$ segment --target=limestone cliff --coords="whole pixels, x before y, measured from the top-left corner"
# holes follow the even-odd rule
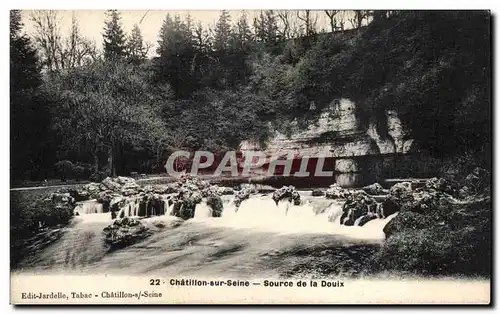
[[[411,148],[413,140],[408,138],[408,130],[402,123],[395,111],[386,111],[384,117],[385,121],[376,121],[381,117],[368,117],[367,123],[363,123],[356,110],[356,104],[348,99],[336,99],[319,113],[319,117],[316,123],[312,123],[305,129],[301,129],[297,123],[292,123],[290,135],[275,131],[264,149],[258,144],[250,140],[242,142],[240,146],[241,151],[256,150],[262,150],[268,155],[274,157],[279,156],[284,157],[291,153],[298,159],[307,156],[311,158],[323,157],[329,159],[334,159],[334,167],[337,183],[344,185],[357,180],[356,176],[359,171],[357,157],[368,156],[377,156],[396,153],[403,154],[407,153]],[[385,131],[382,135],[377,129],[377,125],[385,125]]]

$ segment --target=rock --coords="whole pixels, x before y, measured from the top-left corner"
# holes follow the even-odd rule
[[[314,189],[312,192],[312,196],[324,196],[325,194],[326,193],[322,190],[318,189]]]
[[[218,187],[218,193],[221,195],[234,195],[235,193],[235,191],[230,187],[225,187],[221,186],[223,187]]]
[[[136,184],[135,179],[128,177],[118,176],[114,181],[119,184],[121,185],[132,184]]]
[[[113,249],[121,248],[135,243],[150,236],[151,233],[139,220],[131,218],[126,217],[117,219],[110,225],[103,229],[104,238],[106,243]]]
[[[400,210],[400,206],[391,199],[386,199],[388,200],[383,201],[380,208],[381,208],[381,211],[380,218],[385,218],[399,211]]]
[[[159,194],[169,194],[176,193],[179,191],[179,187],[175,187],[171,184],[167,185],[159,185],[153,186],[153,192]]]
[[[400,212],[397,216],[390,220],[385,226],[383,231],[388,239],[391,236],[404,230],[412,230],[423,229],[428,228],[432,226],[436,223],[432,218],[426,215],[420,214],[413,212]]]
[[[141,217],[147,217],[163,215],[165,214],[165,202],[161,195],[153,193],[148,193],[139,195],[138,204],[139,202],[139,207],[137,215]]]
[[[58,194],[65,193],[69,193],[70,196],[74,198],[76,202],[85,201],[90,199],[90,193],[83,189],[78,190],[64,187],[56,191],[55,193],[60,193]]]
[[[369,213],[365,214],[367,215],[362,216],[355,221],[354,225],[359,226],[361,226],[360,227],[364,225],[368,222],[370,221],[378,218],[377,214],[369,212]]]
[[[208,197],[206,200],[207,205],[212,209],[212,217],[220,217],[222,216],[223,208],[223,203],[221,198],[217,195],[215,195]]]
[[[172,215],[179,217],[186,220],[194,217],[195,213],[196,205],[202,202],[203,198],[200,191],[194,186],[188,184],[184,185],[176,196],[172,198],[173,206]]]
[[[376,195],[387,194],[388,192],[389,191],[385,189],[378,183],[374,183],[372,184],[364,187],[361,189],[370,195]]]
[[[120,196],[115,196],[109,203],[109,209],[111,212],[112,219],[116,218],[114,217],[113,217],[115,212],[119,212],[125,204],[126,203],[126,199]]]
[[[288,200],[291,204],[293,201],[294,205],[300,205],[300,195],[296,190],[294,186],[284,186],[279,189],[275,191],[274,192],[272,198],[275,202],[277,206],[279,202],[280,201],[284,199]]]
[[[257,191],[254,186],[250,185],[242,186],[241,189],[235,193],[234,199],[234,203],[237,211],[242,202],[250,197],[250,195],[255,194]]]
[[[110,203],[116,196],[118,196],[120,195],[110,190],[106,190],[99,193],[96,198],[99,203],[103,204],[103,212],[108,212]]]
[[[453,195],[455,194],[457,189],[455,184],[443,178],[437,178],[435,177],[430,179],[425,182],[425,188],[428,189],[435,189],[433,190],[444,192]]]
[[[120,191],[121,189],[121,184],[116,181],[116,179],[112,179],[111,177],[106,177],[101,183],[108,189],[114,191]]]
[[[491,188],[491,176],[489,171],[480,167],[476,167],[464,180],[464,188],[468,188],[464,190],[463,189],[462,194],[468,193],[468,195],[474,194],[478,194],[484,192],[488,192]]]
[[[412,186],[411,182],[400,182],[391,187],[389,191],[390,197],[397,202],[398,201],[404,201],[405,199],[412,198]]]
[[[378,203],[365,192],[363,191],[357,191],[350,195],[347,199],[343,206],[343,213],[341,217],[341,224],[348,226],[354,225],[355,221],[362,216],[372,213],[376,215]]]
[[[121,189],[121,193],[126,196],[135,195],[133,194],[138,194],[140,190],[140,186],[137,183],[133,182],[129,182],[124,184]]]
[[[327,189],[325,193],[325,197],[329,199],[333,199],[346,198],[352,194],[351,190],[345,189],[336,184],[333,184]]]
[[[146,185],[142,187],[141,187],[140,191],[141,189],[141,191],[146,193],[150,193],[154,192],[154,187],[151,185]]]
[[[83,191],[86,191],[89,195],[90,198],[96,198],[97,195],[100,191],[101,193],[100,184],[98,183],[93,182],[88,184],[87,184],[82,187]]]
[[[88,200],[91,198],[90,193],[84,190],[75,190],[73,191],[75,192],[70,194],[75,198],[75,201],[83,201]]]
[[[437,215],[442,208],[444,204],[445,204],[454,198],[447,193],[441,192],[434,190],[422,190],[413,194],[413,198],[402,204],[400,211],[409,211],[424,214],[428,214]]]
[[[74,214],[75,203],[75,199],[68,193],[59,193],[55,192],[47,195],[40,199],[35,202],[34,206],[38,207],[39,209],[36,214],[34,214],[33,218],[39,221],[40,226],[51,225],[49,226],[54,226],[60,223],[67,223]]]

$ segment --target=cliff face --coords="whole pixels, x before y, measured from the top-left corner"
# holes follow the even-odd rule
[[[336,182],[342,185],[354,184],[359,178],[361,170],[358,162],[362,156],[381,156],[387,154],[404,154],[409,152],[413,143],[413,139],[408,139],[408,130],[401,122],[396,111],[387,111],[384,117],[385,121],[377,121],[375,117],[368,118],[368,122],[363,125],[361,117],[356,114],[356,104],[348,99],[337,99],[321,111],[318,121],[305,129],[298,128],[297,124],[293,124],[289,136],[276,131],[264,149],[254,142],[250,141],[242,142],[240,148],[243,152],[250,150],[263,150],[268,156],[277,157],[284,157],[291,153],[298,159],[307,156],[313,159],[320,157],[332,160],[333,169],[336,173]],[[377,125],[386,125],[383,134],[377,130]]]

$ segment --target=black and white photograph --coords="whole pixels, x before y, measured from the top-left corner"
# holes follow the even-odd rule
[[[25,10],[10,10],[10,272],[12,304],[297,304],[490,304],[493,247],[492,228],[492,13],[488,10],[287,10],[145,10]]]

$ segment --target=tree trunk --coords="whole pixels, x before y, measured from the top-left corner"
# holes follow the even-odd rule
[[[97,152],[94,152],[93,156],[94,160],[94,172],[97,173],[99,169],[99,160]]]
[[[112,144],[108,149],[108,164],[110,175],[114,177],[116,176],[116,170],[114,156],[114,144]]]
[[[96,147],[95,146],[92,150],[92,154],[94,163],[94,173],[97,173],[99,170],[99,149]]]

